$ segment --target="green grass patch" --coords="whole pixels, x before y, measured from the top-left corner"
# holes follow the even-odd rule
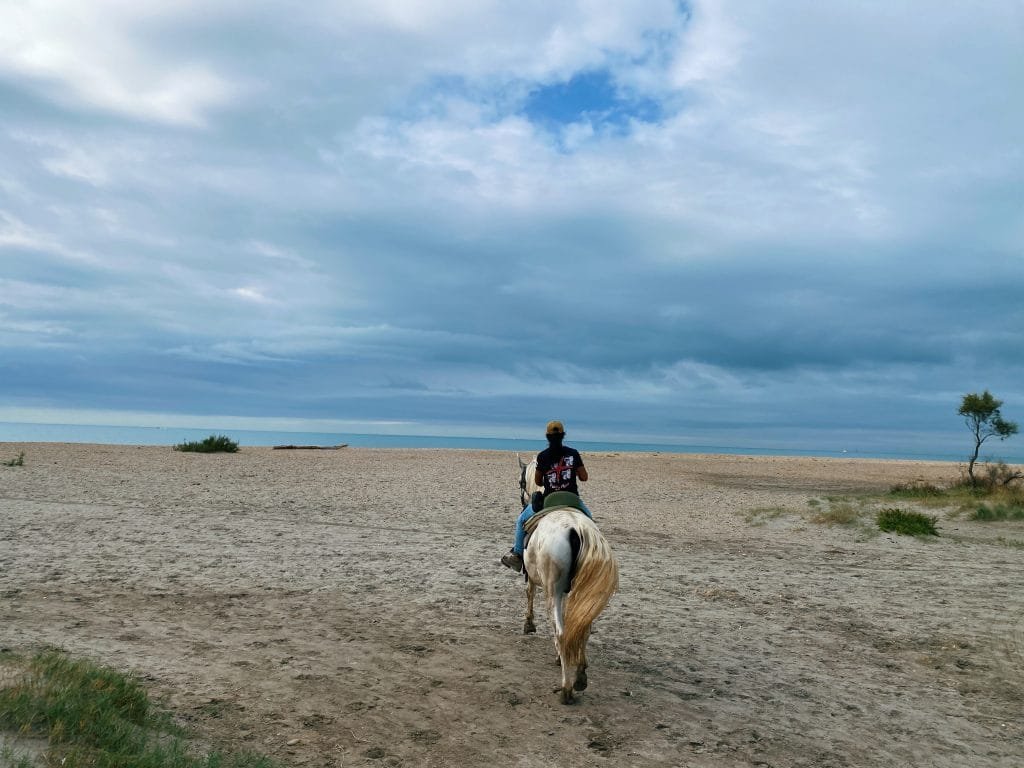
[[[0,766],[4,766],[4,768],[36,768],[31,756],[23,752],[19,752],[10,746],[4,745],[0,750]]]
[[[223,435],[212,435],[201,441],[184,442],[174,446],[174,450],[186,452],[215,453],[220,452],[234,453],[239,450],[238,443]]]
[[[830,525],[854,525],[860,518],[860,510],[851,503],[844,501],[834,501],[830,500],[829,508],[820,510],[811,518],[811,522],[819,524]]]
[[[923,482],[911,482],[913,483],[902,484],[894,486],[889,490],[889,495],[896,498],[911,499],[925,499],[946,498],[950,492],[946,489],[940,488],[932,484]]]
[[[1003,484],[986,482],[973,486],[967,481],[961,480],[946,488],[940,488],[928,484],[916,483],[892,487],[889,493],[889,498],[905,499],[926,507],[949,507],[952,515],[966,514],[969,519],[986,521],[1024,519],[1024,488],[1018,483]]]
[[[0,730],[46,740],[48,745],[43,764],[73,768],[273,768],[274,763],[264,756],[212,752],[198,755],[168,715],[151,704],[147,692],[135,678],[85,661],[71,659],[61,652],[49,651],[33,657],[23,679],[0,689]]]
[[[1015,521],[1024,520],[1024,503],[1007,501],[989,504],[985,503],[979,504],[968,517],[973,520],[985,522],[994,521]]]
[[[931,535],[937,536],[936,519],[918,512],[909,512],[896,508],[889,508],[879,511],[876,518],[878,526],[882,531],[914,536]]]
[[[24,452],[20,452],[17,458],[12,459],[2,462],[3,466],[14,467],[20,467],[24,465]]]

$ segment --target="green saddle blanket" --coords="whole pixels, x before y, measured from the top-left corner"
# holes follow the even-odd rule
[[[544,501],[544,506],[542,510],[536,512],[527,520],[523,524],[524,529],[527,534],[532,534],[541,520],[550,512],[558,508],[572,508],[582,512],[583,510],[581,499],[578,495],[565,491],[557,491],[549,494]]]
[[[580,497],[576,494],[566,491],[556,491],[546,495],[544,503],[544,509],[547,510],[557,507],[570,507],[582,511],[584,510]]]

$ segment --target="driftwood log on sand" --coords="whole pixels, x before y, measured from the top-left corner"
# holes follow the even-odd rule
[[[301,445],[279,445],[273,446],[273,449],[278,450],[334,450],[347,447],[349,444],[340,444],[333,446]]]

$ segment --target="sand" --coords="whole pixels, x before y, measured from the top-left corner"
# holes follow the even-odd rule
[[[137,674],[200,736],[218,745],[260,751],[294,766],[925,766],[1024,766],[1024,523],[975,523],[938,512],[941,537],[922,539],[879,533],[869,524],[891,484],[920,480],[945,484],[959,475],[955,463],[652,454],[584,454],[591,476],[583,494],[621,563],[621,588],[595,626],[589,648],[590,686],[572,707],[559,704],[550,622],[541,615],[538,635],[523,636],[524,586],[497,561],[509,545],[519,498],[514,454],[447,450],[278,451],[245,447],[239,454],[188,454],[161,447],[2,443],[0,460],[25,452],[24,467],[0,467],[0,648],[22,655],[50,645]],[[848,526],[814,522],[815,515],[840,508],[859,510],[862,521]]]

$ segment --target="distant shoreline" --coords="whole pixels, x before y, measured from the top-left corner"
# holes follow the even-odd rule
[[[808,453],[745,453],[709,450],[701,451],[689,451],[655,448],[640,450],[626,450],[614,448],[595,448],[585,447],[582,453],[604,457],[647,454],[691,460],[725,460],[764,461],[773,460],[886,463],[940,464],[954,466],[966,464],[966,460],[896,456],[873,456],[853,454],[831,455]],[[519,453],[526,459],[533,452],[491,447],[404,446],[400,445],[378,446],[354,445],[294,445],[283,446],[261,445],[240,445],[238,452],[232,455],[248,452],[255,453],[282,453],[282,448],[291,448],[284,453],[318,453],[342,449],[346,452],[366,453],[377,452],[406,452],[414,454],[447,453],[470,454]],[[0,459],[7,453],[29,450],[34,446],[42,449],[65,448],[134,449],[173,451],[173,444],[136,444],[53,440],[55,441],[0,441]]]
[[[354,448],[446,449],[507,451],[530,455],[544,449],[543,439],[322,432],[265,431],[236,429],[165,427],[141,427],[69,424],[45,424],[0,422],[0,443],[56,443],[110,445],[171,446],[216,435],[228,436],[242,447],[272,447],[277,445],[326,446],[346,445]],[[570,434],[570,444],[584,452],[653,453],[687,455],[779,456],[931,461],[967,463],[969,435],[958,441],[933,441],[921,446],[921,441],[900,443],[892,438],[856,443],[831,435],[814,437],[800,444],[795,437],[790,442],[773,441],[755,429],[744,437],[721,436],[683,442],[642,442],[576,439]],[[985,446],[981,458],[987,461],[1003,461],[1009,464],[1024,464],[1024,455],[1020,446],[997,443]]]

